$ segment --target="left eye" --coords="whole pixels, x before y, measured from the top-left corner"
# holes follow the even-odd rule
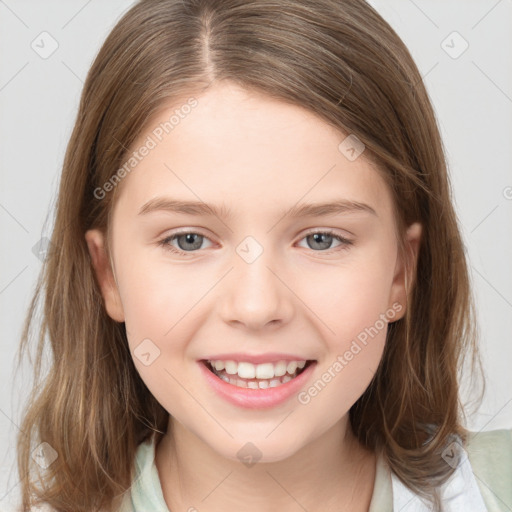
[[[159,244],[169,251],[180,254],[194,252],[201,248],[203,241],[209,240],[206,236],[195,232],[184,232],[169,236],[160,241]],[[306,234],[301,240],[307,240],[309,246],[317,252],[324,252],[328,253],[332,252],[324,249],[331,249],[332,242],[336,240],[340,244],[333,250],[341,250],[352,244],[353,242],[331,231],[317,231]],[[178,248],[171,244],[177,240]],[[316,246],[315,250],[311,245]]]
[[[308,240],[310,244],[317,245],[321,250],[315,252],[326,252],[330,253],[332,251],[325,251],[321,249],[331,249],[331,245],[334,239],[339,242],[338,249],[343,249],[352,244],[351,241],[339,235],[334,234],[334,232],[330,231],[317,231],[306,235],[302,240]]]

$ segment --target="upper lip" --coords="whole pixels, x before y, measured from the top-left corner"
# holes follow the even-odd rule
[[[253,364],[272,363],[276,363],[280,361],[307,361],[311,359],[300,356],[281,353],[252,354],[230,353],[224,353],[206,357],[202,360],[207,360],[214,361],[219,360],[226,361],[231,360],[237,362],[248,362]]]

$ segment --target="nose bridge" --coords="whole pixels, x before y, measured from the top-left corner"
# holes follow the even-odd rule
[[[269,247],[267,247],[253,236],[247,236],[236,246],[233,261],[234,268],[229,280],[228,289],[224,299],[224,305],[223,314],[226,321],[236,321],[254,327],[261,327],[269,323],[284,322],[289,320],[292,310],[288,289],[278,277],[279,271],[274,251]]]

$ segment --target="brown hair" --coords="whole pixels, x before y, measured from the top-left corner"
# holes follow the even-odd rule
[[[362,0],[222,0],[141,0],[124,15],[107,38],[87,75],[74,128],[65,156],[51,244],[26,321],[19,352],[18,365],[35,328],[38,334],[35,380],[18,437],[18,469],[22,484],[23,511],[28,510],[33,497],[59,511],[114,510],[132,481],[136,449],[142,441],[166,431],[168,414],[151,394],[137,373],[130,354],[123,323],[116,323],[107,315],[83,235],[90,228],[108,229],[114,193],[98,200],[93,192],[107,182],[124,163],[128,149],[155,113],[170,101],[200,93],[216,81],[229,80],[241,86],[308,109],[342,132],[360,139],[385,176],[394,197],[401,252],[405,227],[416,221],[424,226],[416,271],[411,275],[406,316],[390,325],[383,357],[371,384],[349,411],[354,432],[362,444],[382,453],[394,472],[407,486],[439,506],[439,500],[432,488],[445,481],[453,471],[440,455],[453,434],[467,440],[462,421],[464,412],[459,396],[459,380],[466,354],[471,354],[472,370],[477,364],[476,329],[464,248],[453,207],[443,148],[433,110],[420,75],[405,45],[378,13]],[[41,442],[47,442],[59,456],[43,473],[31,460],[31,451]],[[48,339],[52,361],[47,373],[41,380],[41,361]],[[38,303],[44,299],[41,324],[36,323]],[[32,465],[39,475],[34,482],[28,477]]]

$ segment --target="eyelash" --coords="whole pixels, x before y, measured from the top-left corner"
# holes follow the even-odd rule
[[[324,234],[329,235],[340,242],[342,244],[336,248],[327,250],[319,250],[315,251],[311,249],[314,252],[329,255],[338,251],[347,250],[349,246],[353,245],[353,241],[336,234],[335,230],[327,229],[309,231],[300,239],[302,240],[313,234]],[[172,246],[170,242],[180,235],[193,234],[199,235],[209,240],[207,236],[199,232],[193,231],[181,231],[183,232],[178,232],[166,237],[158,242],[158,245],[162,247],[169,252],[183,256],[189,256],[200,250],[192,251],[183,251]]]

